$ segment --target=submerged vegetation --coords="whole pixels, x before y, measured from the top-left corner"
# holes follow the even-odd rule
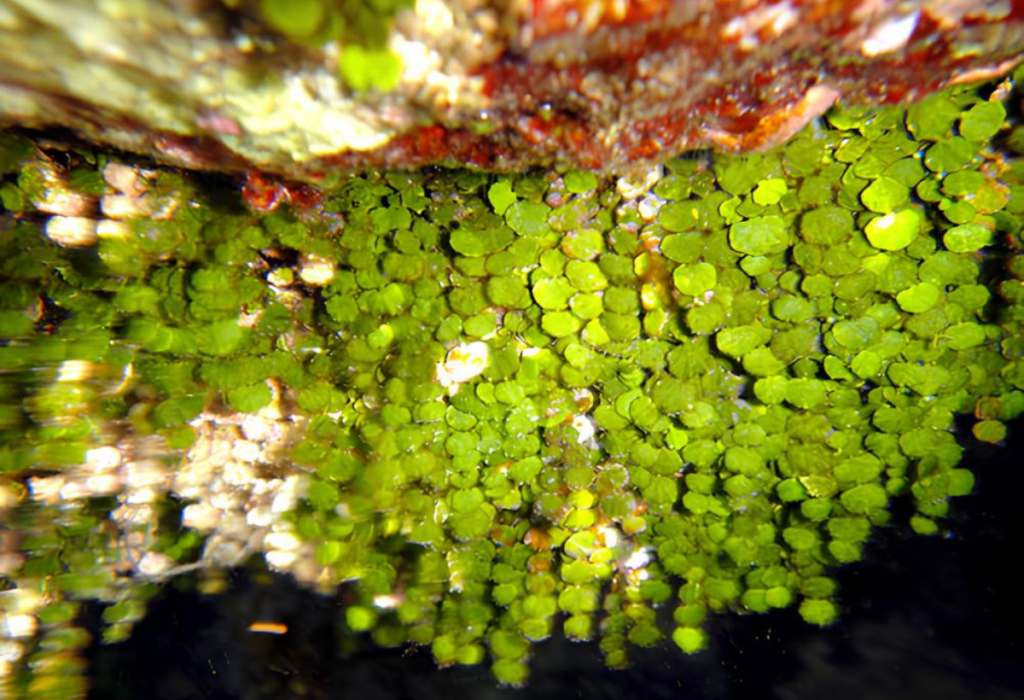
[[[972,492],[975,476],[960,464],[963,439],[1000,442],[1007,422],[1024,411],[1024,259],[1021,255],[1024,178],[1022,130],[1006,123],[1007,80],[1000,87],[940,94],[908,109],[839,109],[770,154],[676,159],[646,185],[575,171],[495,175],[466,171],[387,172],[345,179],[313,206],[250,211],[234,191],[204,177],[126,165],[114,158],[6,134],[0,141],[0,197],[7,212],[0,227],[0,502],[6,525],[0,570],[11,685],[39,697],[72,697],[83,689],[78,651],[90,640],[76,624],[77,600],[107,600],[105,639],[124,639],[163,579],[216,562],[206,532],[181,514],[204,496],[170,487],[183,455],[203,439],[200,422],[273,412],[302,432],[271,458],[261,452],[260,468],[295,486],[290,507],[271,507],[259,539],[272,567],[297,571],[324,591],[346,585],[345,624],[382,645],[428,644],[440,665],[490,662],[499,683],[526,683],[532,644],[556,632],[599,643],[610,667],[624,666],[629,646],[646,647],[668,635],[685,653],[700,651],[712,613],[793,608],[809,623],[826,626],[838,616],[832,568],[858,560],[874,529],[896,521],[926,535],[940,532],[952,498]],[[672,629],[656,624],[656,608],[673,609]]]

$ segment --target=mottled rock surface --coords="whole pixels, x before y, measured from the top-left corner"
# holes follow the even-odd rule
[[[235,171],[251,168],[302,181],[320,182],[336,171],[455,164],[502,170],[556,163],[621,172],[640,161],[661,160],[686,149],[710,147],[732,150],[762,149],[781,142],[837,100],[898,104],[950,85],[1005,73],[1019,58],[1024,41],[1024,1],[844,0],[783,1],[683,0],[421,0],[396,14],[383,52],[361,62],[352,60],[363,49],[337,36],[303,42],[270,27],[266,2],[168,1],[0,0],[0,127],[66,128],[87,140],[188,167]],[[378,55],[401,66],[392,90],[379,91],[380,73],[398,67],[371,58]]]

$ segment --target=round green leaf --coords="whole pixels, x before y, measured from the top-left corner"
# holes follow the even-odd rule
[[[924,161],[926,167],[933,172],[938,173],[950,172],[962,169],[970,165],[976,154],[976,146],[961,137],[952,137],[940,141],[932,145],[925,154]]]
[[[911,527],[916,534],[927,536],[938,534],[939,530],[939,526],[934,520],[918,515],[913,515],[910,520]]]
[[[355,43],[346,43],[340,54],[338,63],[341,75],[347,85],[357,91],[376,89],[385,92],[392,90],[396,87],[401,77],[402,67],[401,57],[387,48],[367,48]]]
[[[943,236],[943,243],[948,250],[958,253],[968,253],[977,251],[986,246],[991,245],[993,238],[993,232],[984,226],[973,224],[963,224],[949,229]]]
[[[320,480],[314,480],[310,485],[308,491],[308,498],[314,510],[325,511],[333,509],[340,501],[340,496],[336,486]]]
[[[671,202],[663,206],[658,213],[658,223],[667,230],[671,232],[680,232],[689,231],[697,227],[699,221],[698,212],[693,202],[685,201],[683,202]]]
[[[583,320],[589,320],[599,317],[603,311],[603,300],[599,293],[579,293],[570,298],[570,306],[574,315]]]
[[[785,401],[788,382],[786,377],[777,375],[762,378],[757,380],[754,386],[754,392],[757,398],[764,403],[770,405],[779,404]]]
[[[948,494],[955,497],[968,495],[974,491],[975,481],[974,473],[967,469],[954,469],[947,472],[948,482]]]
[[[834,475],[838,482],[868,483],[875,480],[883,470],[884,464],[876,457],[868,452],[860,455],[848,458],[835,467]]]
[[[811,409],[823,403],[825,399],[827,386],[825,382],[817,379],[797,378],[789,381],[786,385],[785,400],[797,408],[806,409]]]
[[[504,178],[492,184],[488,190],[488,198],[495,212],[499,215],[504,215],[509,207],[519,199],[512,189],[511,180]]]
[[[866,350],[858,353],[851,362],[850,367],[857,376],[863,379],[868,379],[876,376],[881,372],[883,365],[882,358],[876,353],[870,350]]]
[[[778,203],[787,192],[788,190],[785,180],[778,178],[771,178],[760,181],[751,196],[755,203],[762,206],[770,206]]]
[[[692,296],[701,296],[714,287],[717,282],[717,272],[714,266],[706,262],[700,262],[689,265],[680,265],[673,273],[673,281],[676,288],[684,294]]]
[[[967,322],[951,326],[946,330],[944,335],[949,341],[949,347],[955,350],[962,350],[971,347],[982,345],[986,339],[986,335],[984,327],[979,324],[971,322]]]
[[[608,281],[604,273],[596,262],[577,260],[570,260],[566,266],[565,272],[569,282],[575,289],[585,292],[593,292],[607,289]]]
[[[844,347],[851,350],[859,350],[877,342],[880,335],[880,328],[878,322],[869,317],[863,317],[858,319],[838,321],[833,327],[832,332],[837,342]]]
[[[253,413],[270,403],[272,396],[270,388],[264,383],[242,386],[228,391],[227,396],[229,405],[235,410],[242,413]]]
[[[691,512],[698,515],[705,513],[709,510],[710,504],[710,497],[704,494],[691,491],[682,496],[683,505]]]
[[[771,330],[759,325],[750,325],[721,330],[716,336],[716,343],[720,351],[733,357],[740,358],[758,346],[763,344],[771,338],[772,334]]]
[[[673,641],[684,653],[691,654],[696,653],[704,649],[707,645],[707,634],[702,628],[692,627],[677,627],[673,633],[672,637]]]
[[[843,492],[840,498],[842,504],[850,513],[865,514],[877,509],[884,508],[888,501],[888,496],[882,486],[873,484],[863,484]]]
[[[512,232],[502,226],[481,230],[467,226],[463,226],[452,232],[450,236],[450,244],[456,252],[471,257],[483,256],[501,250],[510,244],[514,238]]]
[[[896,298],[897,302],[902,309],[909,313],[922,313],[934,307],[941,297],[941,290],[930,282],[922,282],[900,292]]]
[[[583,194],[597,189],[597,179],[594,173],[587,171],[581,171],[575,170],[567,173],[563,176],[563,181],[568,191],[575,194]]]
[[[994,443],[998,443],[1005,440],[1007,432],[1006,426],[1003,422],[996,420],[986,420],[976,423],[972,428],[972,432],[977,439],[984,442]]]
[[[505,213],[505,217],[509,227],[518,234],[524,236],[538,236],[548,233],[550,229],[547,220],[551,209],[541,203],[529,201],[517,201],[509,206]]]
[[[886,214],[869,221],[865,229],[865,233],[871,245],[878,249],[891,251],[902,250],[911,244],[917,237],[920,231],[922,222],[921,214],[915,209],[904,209],[899,211]]]
[[[703,235],[697,232],[673,234],[662,239],[660,246],[661,252],[666,258],[678,262],[694,262],[699,256],[703,248]]]
[[[548,310],[564,310],[568,308],[570,298],[576,293],[576,289],[564,277],[542,278],[533,285],[533,298],[541,308]]]
[[[982,141],[990,138],[998,132],[1006,120],[1006,110],[999,101],[985,101],[975,105],[969,110],[960,116],[960,134],[966,139],[973,141]]]
[[[790,590],[783,586],[777,586],[767,590],[765,594],[765,601],[769,607],[778,608],[783,608],[789,606],[793,600],[793,595]]]
[[[720,187],[730,194],[737,195],[745,194],[753,189],[760,179],[762,174],[762,157],[755,155],[745,157],[724,155],[715,159],[714,168]]]
[[[778,374],[785,370],[785,364],[775,356],[773,352],[767,347],[762,346],[754,349],[743,356],[743,368],[750,374],[757,377],[770,377]]]
[[[834,206],[826,206],[810,210],[800,218],[800,230],[802,238],[808,243],[827,246],[842,242],[852,234],[854,229],[854,218],[848,210]]]
[[[972,194],[984,186],[986,179],[985,175],[975,170],[968,170],[966,171],[959,171],[951,173],[942,179],[942,191],[946,194],[952,197],[964,197]]]
[[[906,118],[907,127],[917,140],[937,140],[943,138],[950,132],[960,115],[960,111],[950,98],[948,94],[940,93],[924,99],[909,107]]]
[[[907,202],[909,198],[909,187],[889,177],[880,177],[874,181],[860,193],[860,198],[866,208],[877,213],[888,214]]]
[[[772,302],[771,310],[773,315],[780,320],[795,323],[801,323],[810,319],[814,316],[814,307],[808,300],[800,296],[792,295],[785,295]]]
[[[525,309],[531,305],[530,293],[524,282],[519,277],[493,277],[488,280],[486,289],[488,297],[493,304],[500,307],[515,309]]]
[[[788,238],[785,223],[781,217],[773,215],[757,217],[734,224],[730,227],[729,239],[730,245],[736,251],[750,255],[758,256],[767,255],[784,250],[788,244]]]
[[[725,308],[720,304],[714,303],[694,306],[687,311],[685,319],[688,328],[695,334],[712,334],[721,327],[726,317]]]
[[[261,0],[260,9],[266,22],[278,31],[287,36],[297,38],[310,37],[320,28],[326,16],[327,5],[321,0],[297,0],[293,2],[289,0]]]
[[[556,338],[562,338],[577,333],[582,326],[581,320],[571,313],[567,311],[553,311],[544,314],[541,321],[541,326],[544,332]]]
[[[808,550],[814,547],[818,542],[818,537],[814,531],[803,527],[787,527],[782,533],[783,539],[793,550],[798,551]]]
[[[803,619],[809,623],[821,626],[826,626],[835,620],[838,614],[835,604],[828,600],[812,599],[806,599],[801,604],[799,608],[799,612]]]
[[[580,260],[591,260],[604,252],[605,248],[603,233],[594,229],[584,229],[576,231],[570,231],[563,239],[561,248],[568,257]]]
[[[776,488],[777,493],[782,501],[787,502],[797,502],[802,501],[807,498],[808,494],[803,485],[797,480],[792,478],[781,481]]]
[[[452,509],[457,513],[467,513],[475,511],[484,501],[484,495],[477,487],[472,489],[458,490],[452,493],[451,500]]]

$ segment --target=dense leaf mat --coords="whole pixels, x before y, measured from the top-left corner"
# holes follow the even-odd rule
[[[569,639],[598,639],[610,667],[626,665],[628,645],[650,646],[667,634],[655,621],[658,606],[674,609],[673,641],[686,653],[703,648],[708,613],[794,607],[811,624],[828,625],[838,614],[830,568],[857,560],[875,528],[898,518],[923,535],[941,532],[951,497],[972,492],[975,476],[962,465],[956,427],[970,427],[964,439],[997,443],[1024,406],[1024,257],[1020,257],[1024,167],[1009,155],[1024,139],[1006,120],[1003,88],[934,96],[907,110],[837,110],[775,152],[746,156],[704,154],[674,160],[650,188],[575,171],[500,176],[464,171],[391,172],[344,179],[311,206],[252,212],[221,182],[157,169],[146,173],[149,212],[113,229],[97,223],[91,246],[57,245],[63,227],[93,233],[89,223],[46,220],[58,193],[103,196],[108,156],[45,147],[11,134],[0,141],[5,219],[0,232],[0,466],[8,488],[24,497],[11,522],[32,534],[21,547],[31,557],[8,577],[8,588],[46,588],[34,666],[23,682],[44,689],[77,680],[38,661],[88,643],[74,624],[77,597],[111,599],[109,639],[125,637],[155,585],[117,570],[119,539],[101,526],[115,498],[31,505],[22,486],[30,476],[71,471],[97,445],[152,436],[167,450],[186,450],[195,438],[191,422],[204,411],[253,413],[275,403],[309,419],[304,436],[280,467],[304,474],[303,499],[284,518],[299,538],[315,544],[321,586],[349,585],[346,625],[383,645],[428,644],[440,665],[490,662],[500,683],[525,683],[532,644],[560,626]],[[176,523],[181,504],[167,503],[156,548],[181,563],[201,558],[201,538]],[[91,368],[81,375],[66,371],[75,361]]]

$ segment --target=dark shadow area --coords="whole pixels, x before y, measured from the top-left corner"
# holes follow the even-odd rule
[[[536,646],[530,683],[526,690],[497,689],[487,666],[438,670],[427,649],[343,649],[338,637],[343,615],[336,599],[301,590],[287,578],[247,572],[235,573],[229,591],[212,598],[167,587],[127,643],[91,649],[94,700],[236,700],[441,698],[445,700],[519,698],[564,700],[625,698],[702,700],[744,698],[791,700],[1013,700],[1024,697],[1024,641],[1024,603],[1012,566],[1024,541],[1020,503],[1024,490],[1020,455],[1024,449],[1024,425],[1018,419],[1005,446],[995,450],[975,443],[964,457],[978,475],[977,494],[956,500],[948,525],[951,536],[925,539],[900,526],[878,533],[867,549],[865,561],[840,570],[842,617],[834,627],[819,630],[804,623],[793,609],[765,616],[724,615],[711,621],[711,648],[695,657],[685,657],[669,641],[647,650],[635,650],[633,667],[624,671],[606,671],[597,644],[572,644],[559,638]],[[269,618],[288,624],[289,634],[279,636],[247,632],[248,624]]]

